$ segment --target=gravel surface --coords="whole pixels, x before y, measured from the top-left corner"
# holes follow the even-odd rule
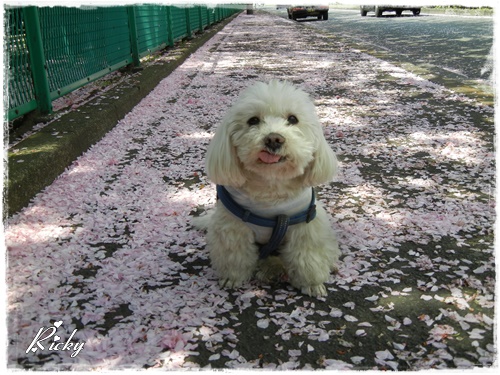
[[[394,370],[489,367],[497,360],[494,339],[494,302],[495,276],[493,232],[495,218],[494,185],[495,174],[493,109],[361,52],[307,26],[257,11],[253,16],[241,14],[171,74],[102,139],[33,200],[32,204],[6,222],[9,366],[38,369],[104,370],[152,368],[363,369]],[[204,177],[204,154],[219,120],[241,90],[256,80],[288,79],[309,92],[316,102],[326,137],[340,159],[340,174],[335,181],[316,190],[331,214],[343,254],[338,273],[330,275],[327,298],[309,298],[286,284],[264,285],[254,281],[237,290],[221,290],[210,266],[203,233],[192,228],[190,219],[215,203],[215,187]]]

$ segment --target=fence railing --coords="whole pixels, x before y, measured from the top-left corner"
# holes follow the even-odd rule
[[[144,4],[146,5],[103,7],[10,7],[6,9],[4,48],[7,70],[8,122],[36,109],[43,113],[50,113],[52,109],[52,101],[109,73],[130,64],[138,65],[141,58],[158,50],[172,45],[177,41],[187,37],[242,10],[243,5],[218,5],[170,6]]]

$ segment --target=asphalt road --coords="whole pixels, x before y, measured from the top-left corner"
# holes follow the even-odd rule
[[[448,80],[455,81],[451,84],[469,86],[488,92],[492,90],[492,69],[493,17],[455,16],[428,14],[423,13],[415,18],[410,12],[404,12],[402,17],[396,17],[395,14],[385,13],[383,17],[377,18],[372,11],[367,17],[361,17],[359,10],[350,10],[330,9],[329,21],[319,21],[311,19],[297,21],[338,36],[349,42],[357,44],[362,48],[382,53],[384,60],[412,66],[414,70],[430,79],[446,84]],[[279,10],[268,8],[271,13],[287,17],[286,9]]]

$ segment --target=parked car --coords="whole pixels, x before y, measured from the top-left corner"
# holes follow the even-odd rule
[[[412,11],[414,16],[420,15],[421,7],[417,6],[410,6],[388,5],[360,5],[361,16],[366,16],[368,12],[375,12],[375,17],[381,17],[383,12],[387,11],[391,11],[395,12],[397,16],[401,16],[403,11],[406,10]]]
[[[328,16],[329,6],[327,5],[297,5],[293,6],[289,6],[287,9],[289,19],[297,20],[298,18],[317,17],[318,20],[328,20]]]

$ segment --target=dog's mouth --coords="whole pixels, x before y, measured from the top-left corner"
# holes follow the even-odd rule
[[[265,150],[264,150],[260,152],[259,151],[258,157],[260,162],[267,164],[273,164],[285,161],[286,158],[280,155],[269,152]]]

